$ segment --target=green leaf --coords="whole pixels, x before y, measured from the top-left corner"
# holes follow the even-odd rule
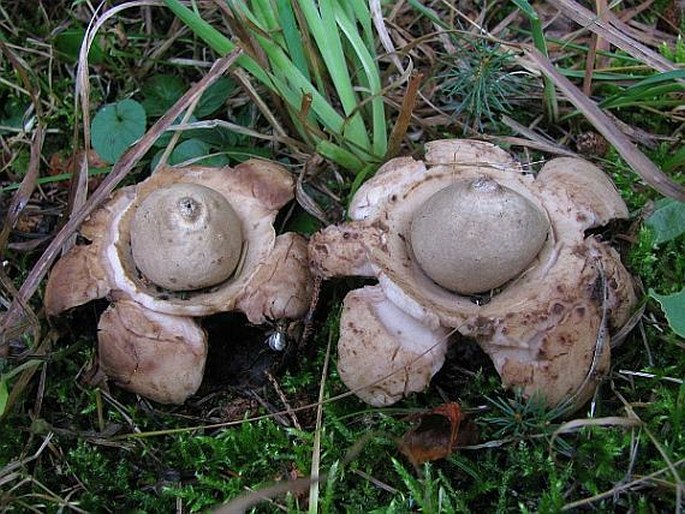
[[[683,146],[663,164],[663,171],[667,172],[671,172],[681,168],[685,168],[685,146]]]
[[[141,104],[131,99],[127,99],[116,103],[104,105],[98,112],[91,123],[91,143],[98,155],[106,162],[113,163],[117,161],[130,145],[144,135],[146,124],[146,112]]]
[[[663,311],[672,330],[680,337],[685,337],[685,287],[680,292],[669,295],[660,295],[650,288],[649,295],[659,302]]]
[[[13,129],[21,130],[24,125],[24,116],[28,109],[28,105],[15,99],[12,99],[5,102],[4,106],[0,106],[0,127],[7,127],[4,129],[0,128],[0,135],[10,133],[13,131],[5,129]]]
[[[169,164],[174,165],[190,160],[205,156],[210,152],[210,147],[205,143],[197,139],[189,139],[179,144],[172,152],[169,160]]]
[[[235,83],[231,80],[225,77],[221,77],[204,92],[193,114],[198,118],[204,118],[212,114],[222,107],[227,100],[235,90]]]
[[[193,160],[193,164],[214,167],[219,167],[229,164],[229,159],[224,155],[208,155],[211,151],[210,145],[198,139],[189,139],[179,144],[172,152],[168,160],[168,164],[172,166]],[[152,169],[155,169],[163,152],[163,149],[154,156],[151,165]]]
[[[166,75],[161,74],[152,76],[142,87],[141,91],[144,97],[142,104],[147,114],[152,117],[159,117],[166,113],[184,93],[186,88],[182,80],[177,75]]]
[[[0,377],[0,417],[4,414],[7,404],[9,394],[6,382],[4,378]]]
[[[54,47],[57,51],[61,55],[71,62],[77,62],[79,54],[85,35],[85,30],[82,28],[70,28],[59,33],[55,36],[54,43]],[[95,39],[89,51],[88,59],[91,64],[100,64],[104,62],[105,58],[105,54],[99,44],[97,39]]]
[[[656,210],[646,219],[645,224],[654,231],[655,238],[654,243],[659,244],[673,240],[685,232],[685,203],[670,199],[664,199],[656,203]]]

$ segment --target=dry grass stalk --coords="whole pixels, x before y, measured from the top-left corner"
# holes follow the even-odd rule
[[[664,195],[680,200],[685,202],[685,188],[672,180],[664,173],[633,144],[616,126],[602,110],[556,69],[549,59],[533,48],[526,48],[525,54],[532,62],[534,66],[553,80],[556,86],[566,97],[588,120],[617,150],[626,162],[651,186]]]

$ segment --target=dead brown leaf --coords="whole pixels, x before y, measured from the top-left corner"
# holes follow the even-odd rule
[[[425,462],[437,460],[447,457],[452,453],[455,447],[473,443],[476,438],[475,426],[463,413],[459,405],[453,401],[439,406],[431,410],[417,414],[410,418],[417,423],[399,440],[399,449],[416,468]]]

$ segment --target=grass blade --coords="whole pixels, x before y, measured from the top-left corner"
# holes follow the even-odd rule
[[[307,79],[311,81],[307,60],[302,42],[302,35],[297,25],[292,3],[290,0],[277,0],[277,9],[285,43],[294,64]]]
[[[339,164],[347,169],[355,171],[362,169],[364,165],[362,161],[353,153],[327,140],[321,140],[316,147],[317,152],[322,156]]]
[[[313,0],[300,0],[299,4],[306,19],[310,30],[318,47],[341,103],[345,114],[347,118],[343,136],[351,142],[363,148],[369,148],[370,144],[365,126],[360,114],[357,109],[358,103],[347,67],[339,32],[331,28],[336,26],[333,0],[321,0],[317,6]]]
[[[665,174],[634,145],[614,124],[603,111],[580,91],[565,77],[558,72],[554,66],[544,55],[532,48],[527,48],[526,54],[538,69],[550,77],[566,97],[595,127],[617,150],[623,158],[645,181],[662,194],[685,202],[685,187],[673,181]]]
[[[336,21],[353,48],[363,68],[370,89],[372,114],[373,142],[373,153],[380,158],[387,152],[387,128],[383,100],[381,96],[381,80],[377,64],[361,38],[354,25],[339,5],[336,5]]]
[[[226,55],[237,47],[232,41],[208,23],[200,16],[186,7],[178,0],[163,0],[168,8],[198,36],[204,40],[213,50],[222,55]],[[268,74],[261,68],[257,62],[247,55],[243,54],[238,57],[237,63],[258,79],[264,85],[273,89],[273,85],[269,79]]]
[[[526,15],[531,24],[531,29],[534,45],[545,57],[549,57],[546,41],[544,35],[540,18],[536,11],[527,0],[512,0],[515,5]],[[554,85],[549,77],[543,76],[544,90],[543,92],[545,109],[549,120],[554,122],[558,121],[559,116],[558,103]]]
[[[658,73],[649,77],[602,101],[599,106],[606,108],[615,108],[648,103],[662,98],[671,93],[682,93],[685,89],[685,84],[679,80],[685,79],[685,70],[677,70],[677,71]],[[663,100],[664,105],[669,105],[669,101],[664,98]],[[682,100],[673,99],[678,104],[682,104]]]
[[[362,28],[361,36],[364,41],[365,46],[369,49],[373,49],[375,46],[375,41],[372,20],[372,16],[367,2],[360,0],[349,0],[345,1],[342,1],[342,7],[348,7],[348,17],[354,22],[358,23]],[[338,0],[340,6],[341,0]]]
[[[255,77],[258,81],[283,98],[291,112],[292,117],[303,130],[302,137],[306,140],[314,139],[327,152],[326,156],[334,156],[342,160],[335,162],[349,169],[358,169],[359,157],[349,158],[356,153],[367,156],[371,153],[370,143],[365,125],[358,108],[358,101],[350,78],[339,32],[330,30],[330,22],[336,27],[332,0],[320,3],[321,12],[312,0],[301,0],[300,5],[309,29],[312,33],[324,59],[328,72],[332,78],[346,117],[341,116],[323,95],[324,89],[317,88],[311,83],[308,68],[301,62],[295,63],[286,52],[290,47],[284,35],[278,29],[278,15],[267,0],[252,4],[256,7],[252,10],[243,2],[231,2],[230,7],[254,24],[253,36],[264,52],[273,72],[267,71],[249,56],[242,55],[237,63]],[[236,45],[205,21],[197,14],[185,7],[177,0],[164,0],[167,6],[200,37],[216,51],[223,54]],[[338,143],[323,144],[317,126],[310,126],[316,121],[323,126]],[[306,124],[302,123],[300,110],[306,99],[315,118],[309,117]],[[291,26],[289,36],[291,45],[296,30]],[[283,14],[293,22],[295,12]],[[352,150],[342,151],[341,145],[350,145]]]

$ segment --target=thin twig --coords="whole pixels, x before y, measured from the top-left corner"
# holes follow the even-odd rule
[[[385,156],[385,160],[389,160],[399,152],[402,141],[410,124],[412,113],[415,106],[419,88],[424,75],[420,72],[415,71],[410,75],[398,117],[389,137],[388,145],[388,149]]]
[[[322,425],[323,411],[323,402],[332,346],[333,335],[330,331],[321,376],[320,382],[314,439],[312,445],[312,462],[310,472],[312,478],[312,482],[309,492],[309,510],[310,514],[316,514],[318,511],[319,487],[321,450],[321,437],[323,429]]]
[[[281,402],[285,408],[292,422],[292,425],[297,429],[301,431],[302,427],[296,414],[293,410],[284,393],[276,379],[270,371],[266,371],[267,378],[276,392]]]

